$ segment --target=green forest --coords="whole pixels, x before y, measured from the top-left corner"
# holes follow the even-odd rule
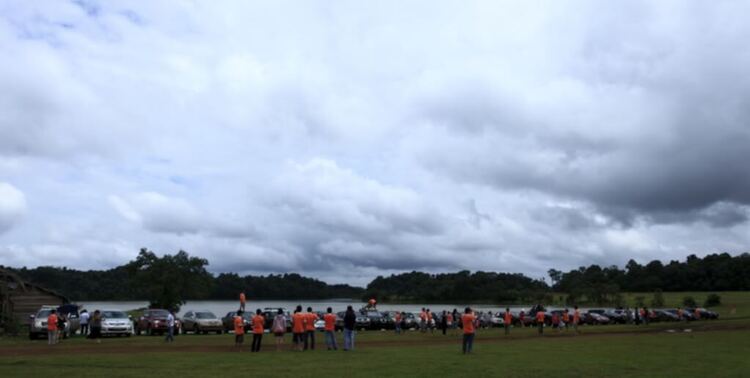
[[[178,306],[187,299],[236,299],[239,292],[244,291],[249,299],[320,299],[343,298],[362,299],[375,298],[380,301],[407,302],[468,301],[505,303],[543,301],[550,300],[553,293],[567,293],[566,301],[572,303],[617,303],[621,292],[712,291],[750,290],[750,254],[746,253],[736,256],[725,253],[708,255],[702,258],[690,254],[685,261],[671,261],[665,264],[655,259],[644,266],[632,260],[624,267],[591,265],[566,272],[549,269],[550,284],[544,281],[530,278],[520,273],[478,272],[461,271],[454,273],[433,274],[415,271],[387,276],[378,276],[364,288],[341,284],[333,285],[295,273],[241,276],[235,273],[214,274],[208,271],[209,261],[180,250],[177,254],[158,256],[144,247],[135,260],[111,269],[82,271],[62,267],[8,268],[26,280],[59,292],[74,301],[95,300],[149,300],[153,306]]]

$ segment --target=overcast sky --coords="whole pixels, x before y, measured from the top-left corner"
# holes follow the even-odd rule
[[[750,252],[750,21],[750,3],[739,1],[310,1],[16,1],[0,2],[0,265],[18,266],[56,265],[80,269],[110,268],[132,260],[143,246],[161,254],[184,250],[209,259],[211,271],[247,274],[295,272],[333,282],[365,284],[375,276],[414,270],[441,272],[464,269],[521,272],[540,279],[549,268],[570,269],[583,265],[683,259],[690,254]]]

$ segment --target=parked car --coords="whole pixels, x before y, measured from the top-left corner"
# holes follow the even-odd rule
[[[653,312],[655,316],[651,319],[654,321],[661,322],[674,321],[678,321],[679,319],[677,313],[673,313],[669,311],[661,309],[654,309]]]
[[[148,309],[137,319],[135,326],[135,331],[136,335],[140,335],[141,333],[145,333],[148,335],[153,335],[157,334],[162,335],[168,331],[167,317],[169,313],[166,309]],[[181,321],[175,317],[174,331],[174,335],[178,335],[180,333],[182,326]]]
[[[224,331],[227,332],[234,330],[234,319],[236,315],[236,311],[229,312],[221,319]],[[245,311],[242,316],[244,325],[244,329],[245,333],[251,331],[252,327],[251,319],[253,315]]]
[[[380,312],[373,310],[368,311],[362,311],[359,315],[365,317],[369,320],[367,329],[377,330],[386,328],[387,322],[386,320]]]
[[[355,324],[355,328],[360,330],[365,329],[370,329],[370,319],[366,316],[360,314],[360,313],[356,313]],[[344,325],[343,320],[345,315],[345,311],[341,311],[337,313],[337,324],[336,322],[337,329],[343,329]]]
[[[594,325],[603,325],[610,324],[610,319],[603,315],[593,312],[586,312],[583,316],[583,320],[585,324]]]
[[[112,335],[120,336],[124,335],[129,338],[134,331],[132,318],[125,312],[117,310],[101,310],[102,322],[101,333],[103,336]]]
[[[183,327],[182,329],[183,333],[192,332],[195,334],[201,333],[206,334],[209,332],[215,332],[218,334],[222,334],[224,330],[222,321],[214,314],[209,311],[188,311],[183,315],[182,320]]]
[[[718,319],[718,314],[715,312],[702,308],[698,308],[699,316],[700,314],[700,319],[703,320]],[[691,318],[692,316],[695,321],[695,316],[694,314],[696,309],[694,308],[687,308],[686,307],[685,312],[690,314]]]
[[[78,318],[78,305],[65,305],[61,306],[45,305],[38,310],[36,314],[30,316],[29,338],[34,339],[47,336],[47,319],[53,309],[56,310],[57,314],[65,316],[66,320],[65,324],[65,328],[62,333],[62,338],[66,338],[75,333],[80,327],[80,322]]]

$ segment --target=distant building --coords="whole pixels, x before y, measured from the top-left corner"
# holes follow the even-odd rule
[[[26,327],[29,323],[29,316],[35,314],[38,309],[43,305],[52,305],[59,306],[70,302],[67,298],[53,291],[23,280],[16,274],[9,270],[0,267],[0,329],[4,330],[11,324],[15,322],[16,325]]]

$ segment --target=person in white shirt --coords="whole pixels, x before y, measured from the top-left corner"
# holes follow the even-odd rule
[[[173,335],[174,337],[174,330],[175,322],[174,311],[170,310],[168,315],[167,317],[167,321],[168,331],[165,340],[167,342],[173,342],[174,340]]]
[[[81,335],[85,336],[88,334],[89,330],[89,324],[90,314],[84,308],[80,314],[80,331]]]

